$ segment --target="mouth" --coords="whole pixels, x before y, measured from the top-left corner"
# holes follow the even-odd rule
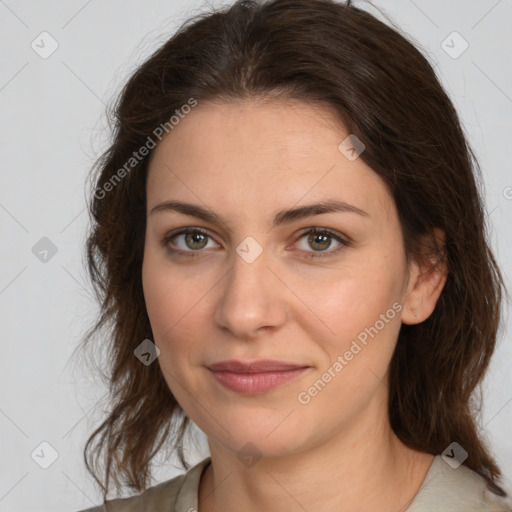
[[[309,366],[270,360],[261,360],[252,362],[230,361],[226,361],[206,366],[217,382],[226,388],[232,391],[243,394],[255,394],[264,393],[293,380],[310,368]]]

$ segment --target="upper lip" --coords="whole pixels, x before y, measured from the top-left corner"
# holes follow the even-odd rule
[[[208,368],[213,371],[228,371],[238,373],[254,373],[258,372],[281,371],[291,370],[295,369],[308,367],[308,365],[300,364],[288,363],[276,360],[259,360],[249,361],[227,360],[208,365]]]

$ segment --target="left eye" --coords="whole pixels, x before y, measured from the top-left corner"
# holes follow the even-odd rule
[[[342,246],[346,246],[349,244],[339,236],[324,228],[314,228],[302,234],[299,240],[305,239],[308,246],[315,250],[310,251],[306,248],[302,248],[304,251],[312,253],[327,252],[326,250],[330,248],[332,243],[333,238],[338,244],[334,250],[328,251],[328,256],[338,252]],[[323,257],[323,254],[310,254],[306,257]]]

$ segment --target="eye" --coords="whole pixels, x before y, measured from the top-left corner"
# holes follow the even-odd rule
[[[344,239],[339,235],[329,229],[314,227],[303,233],[298,240],[305,239],[306,246],[299,247],[306,258],[311,258],[332,256],[339,253],[345,247],[350,246],[350,242]],[[207,231],[201,228],[195,227],[190,227],[169,233],[163,238],[162,243],[170,252],[179,256],[183,256],[194,257],[199,256],[203,249],[212,248],[208,246],[208,239],[213,240]],[[326,250],[331,248],[333,238],[338,243],[334,250]],[[313,248],[313,251],[307,249],[309,247]],[[219,246],[214,241],[214,246]]]
[[[310,258],[331,256],[340,252],[345,247],[350,245],[348,241],[326,228],[319,228],[315,227],[310,229],[301,235],[300,240],[305,238],[306,246],[301,248],[308,253],[305,257]],[[333,238],[338,244],[334,250],[326,251],[331,247]],[[308,250],[308,246],[313,248],[313,252]],[[314,254],[316,253],[327,253],[325,254]]]
[[[187,228],[167,234],[162,241],[163,245],[167,247],[168,250],[179,255],[185,255],[182,253],[196,253],[201,252],[201,250],[208,247],[208,241],[211,237],[206,230],[194,227],[192,228]],[[171,247],[171,243],[178,248],[176,249]],[[197,254],[185,254],[193,257]]]

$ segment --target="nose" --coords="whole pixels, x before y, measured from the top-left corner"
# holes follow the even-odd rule
[[[286,322],[287,312],[285,299],[286,291],[286,285],[279,278],[276,271],[270,267],[268,259],[264,250],[257,259],[249,263],[236,252],[232,268],[223,281],[222,295],[216,308],[215,315],[215,321],[221,329],[229,330],[235,337],[246,340],[255,338],[262,333],[271,330],[275,330]]]

